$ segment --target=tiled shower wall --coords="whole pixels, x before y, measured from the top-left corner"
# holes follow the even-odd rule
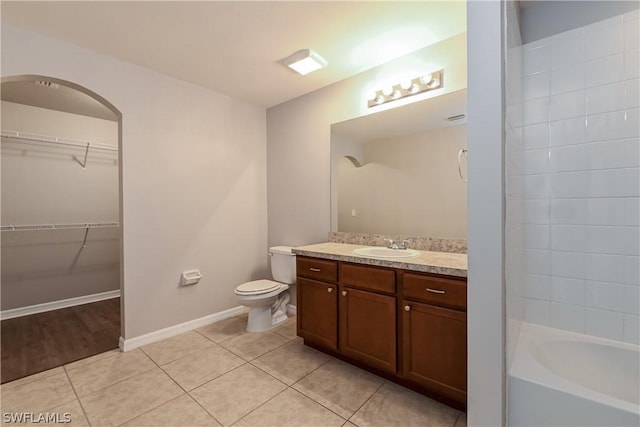
[[[509,51],[507,57],[506,219],[507,283],[508,310],[516,320],[519,310],[524,321],[639,344],[640,304],[640,257],[639,198],[640,194],[639,85],[639,15],[636,11],[530,43]],[[510,81],[508,72],[518,68],[522,69],[520,82]]]

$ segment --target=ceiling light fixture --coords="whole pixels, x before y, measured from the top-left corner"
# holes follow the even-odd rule
[[[302,75],[305,75],[313,71],[323,68],[327,66],[327,61],[314,51],[309,49],[303,49],[284,59],[280,62]]]
[[[441,70],[423,75],[410,80],[405,80],[393,85],[387,85],[380,89],[372,91],[367,95],[367,101],[368,107],[372,107],[403,98],[443,87],[443,81],[444,71]]]

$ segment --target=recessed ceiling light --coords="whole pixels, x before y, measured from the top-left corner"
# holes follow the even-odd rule
[[[328,62],[317,53],[309,49],[305,49],[297,52],[281,61],[285,65],[302,75],[305,75],[313,71],[323,68],[327,66]]]

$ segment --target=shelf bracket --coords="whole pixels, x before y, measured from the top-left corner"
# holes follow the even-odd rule
[[[83,238],[82,248],[86,248],[87,244],[88,233],[89,231],[89,227],[86,227],[85,229],[84,240]]]
[[[87,142],[85,148],[84,160],[81,162],[78,158],[74,156],[74,158],[82,167],[84,170],[86,167],[89,149],[91,144],[90,142]]]

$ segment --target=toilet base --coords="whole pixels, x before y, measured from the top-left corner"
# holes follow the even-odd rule
[[[279,312],[277,316],[272,315],[271,305],[267,306],[255,307],[251,307],[248,314],[247,331],[250,332],[260,332],[268,330],[277,325],[287,320],[287,315]]]

